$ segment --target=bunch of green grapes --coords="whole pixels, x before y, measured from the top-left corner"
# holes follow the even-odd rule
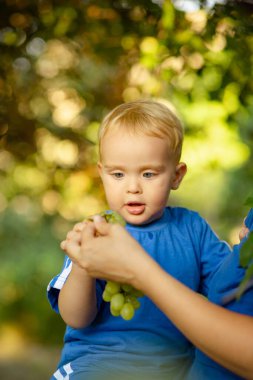
[[[117,282],[111,281],[107,281],[102,297],[105,302],[110,302],[110,311],[112,315],[116,317],[120,315],[123,319],[128,320],[132,319],[135,313],[135,310],[140,307],[140,302],[138,298],[143,296],[143,293],[135,288],[128,284],[121,284]]]
[[[135,313],[135,310],[140,307],[140,302],[138,298],[143,296],[143,293],[132,286],[128,284],[121,284],[117,282],[111,281],[107,281],[102,297],[105,302],[110,302],[110,311],[113,316],[121,316],[123,319],[128,320],[132,319]],[[99,214],[104,217],[108,223],[118,223],[125,226],[125,222],[121,216],[115,212],[108,213],[102,212],[104,213]]]

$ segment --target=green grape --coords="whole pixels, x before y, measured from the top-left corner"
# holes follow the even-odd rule
[[[106,302],[110,302],[111,300],[112,294],[110,293],[105,289],[102,295],[103,300]]]
[[[135,312],[134,307],[131,303],[127,302],[123,305],[123,306],[120,312],[121,317],[125,320],[129,320],[133,318]]]
[[[105,289],[107,292],[111,294],[111,295],[116,294],[120,292],[120,284],[116,282],[110,281],[109,280],[106,284]]]
[[[105,218],[105,220],[109,223],[113,223],[111,224],[117,223],[122,225],[123,226],[127,225],[126,224],[125,220],[121,217],[121,215],[115,212],[108,213],[104,212],[101,212],[100,215]]]
[[[118,294],[114,294],[111,298],[111,308],[116,311],[118,310],[119,311],[121,310],[125,302],[125,298],[123,294],[121,293],[116,293]]]
[[[112,316],[116,317],[120,316],[120,310],[115,310],[110,304],[110,311],[112,315]]]
[[[127,302],[132,304],[134,308],[135,309],[136,309],[140,308],[141,304],[140,302],[135,296],[131,295],[127,295],[125,299],[126,301]]]

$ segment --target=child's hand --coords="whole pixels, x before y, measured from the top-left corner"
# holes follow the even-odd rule
[[[81,244],[81,233],[83,229],[88,223],[87,221],[86,221],[75,224],[72,230],[67,233],[66,238],[66,239],[61,242],[60,245],[61,249],[68,253],[68,247],[70,244],[79,245]]]
[[[83,229],[88,223],[93,222],[94,214],[87,219],[74,225],[73,229],[67,233],[66,238],[66,239],[61,242],[60,245],[61,249],[67,252],[67,247],[71,242],[77,244],[81,245],[81,233]],[[109,223],[118,223],[122,225],[125,225],[125,221],[123,219],[119,214],[115,213],[111,213],[101,212],[103,213],[98,214]],[[98,231],[96,233],[98,236]]]

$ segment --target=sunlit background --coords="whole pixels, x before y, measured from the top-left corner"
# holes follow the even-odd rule
[[[195,209],[207,219],[218,234],[232,244],[238,242],[238,229],[247,211],[244,201],[252,192],[253,107],[252,54],[253,47],[252,22],[252,7],[248,1],[200,1],[102,0],[98,1],[6,0],[1,2],[0,39],[0,135],[4,135],[0,142],[0,247],[1,257],[0,280],[0,370],[2,378],[12,380],[48,379],[57,362],[65,325],[50,308],[46,298],[46,287],[49,281],[61,268],[63,255],[59,248],[59,243],[74,223],[107,207],[96,167],[97,155],[97,131],[102,117],[111,109],[120,103],[144,97],[152,97],[174,107],[184,123],[185,139],[182,159],[188,164],[188,172],[180,189],[172,193],[170,203]]]

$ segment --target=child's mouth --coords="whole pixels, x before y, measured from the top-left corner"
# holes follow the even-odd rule
[[[136,202],[130,202],[125,205],[125,206],[128,212],[133,215],[139,215],[143,213],[145,209],[145,204]]]

